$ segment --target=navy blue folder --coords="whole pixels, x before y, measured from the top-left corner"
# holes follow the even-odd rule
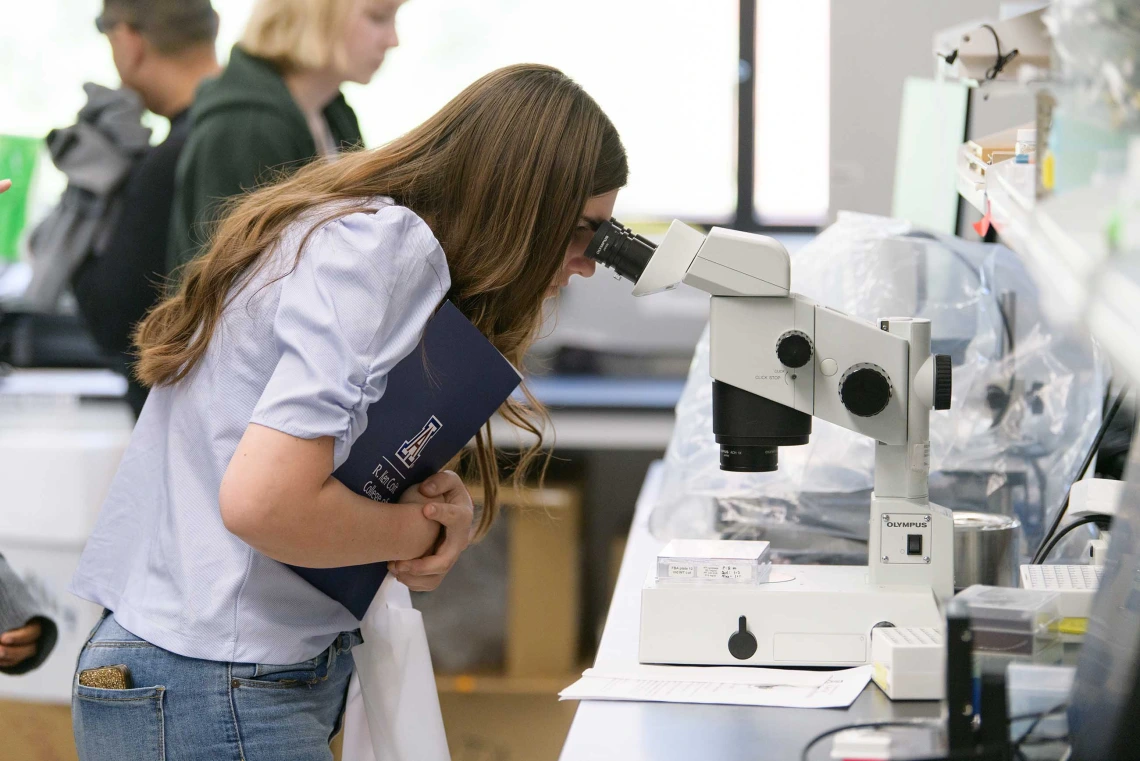
[[[379,502],[396,502],[405,489],[417,484],[439,471],[466,445],[522,382],[515,368],[450,301],[445,302],[428,323],[419,345],[390,371],[384,395],[368,408],[368,426],[353,445],[348,458],[332,475],[353,491]],[[388,570],[386,562],[321,569],[288,566],[316,588],[345,606],[358,620],[363,618]]]

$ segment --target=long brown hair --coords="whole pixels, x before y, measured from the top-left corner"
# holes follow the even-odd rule
[[[527,64],[502,68],[477,80],[418,128],[379,149],[348,154],[333,162],[315,162],[279,183],[231,201],[215,229],[206,254],[186,265],[176,292],[151,311],[136,331],[139,359],[135,374],[149,386],[178,383],[191,373],[204,354],[225,308],[249,279],[242,276],[262,265],[287,226],[312,209],[325,207],[298,247],[298,258],[313,231],[335,219],[369,207],[377,196],[389,196],[427,221],[446,254],[452,282],[449,298],[509,360],[519,366],[542,324],[545,293],[558,274],[579,217],[588,199],[624,187],[628,172],[625,152],[615,128],[593,99],[565,74],[551,67]],[[513,473],[518,484],[538,455],[548,414],[523,384],[527,404],[511,400],[499,410],[503,418],[540,441],[522,455]],[[476,536],[484,535],[497,513],[498,464],[488,424],[476,438],[474,465],[482,482],[484,501]]]

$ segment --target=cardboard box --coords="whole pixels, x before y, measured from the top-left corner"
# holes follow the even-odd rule
[[[520,494],[509,488],[501,492],[502,513],[483,542],[467,550],[438,591],[413,595],[413,604],[423,615],[436,674],[495,673],[518,677],[560,676],[574,671],[578,664],[581,626],[581,497],[574,487],[549,487]],[[476,488],[472,494],[477,502],[482,496]]]
[[[501,495],[509,522],[508,615],[506,650],[506,675],[513,677],[527,677],[560,675],[574,672],[578,660],[581,606],[580,539],[580,494],[576,488],[554,487],[531,492],[521,499],[510,489]]]

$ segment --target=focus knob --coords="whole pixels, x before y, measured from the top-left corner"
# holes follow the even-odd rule
[[[731,655],[738,660],[746,660],[752,657],[755,653],[757,649],[757,641],[754,635],[748,630],[746,616],[739,616],[739,630],[731,635],[728,642],[728,648]]]
[[[854,415],[862,417],[872,417],[880,413],[887,407],[893,392],[889,377],[881,367],[870,363],[861,363],[853,366],[846,371],[840,381],[839,392],[843,406]]]
[[[934,356],[935,361],[934,396],[934,410],[947,410],[951,409],[952,387],[952,367],[950,355],[940,354]]]
[[[785,333],[778,339],[776,350],[778,359],[784,366],[795,369],[805,366],[812,359],[813,349],[810,338],[802,332],[793,330]]]

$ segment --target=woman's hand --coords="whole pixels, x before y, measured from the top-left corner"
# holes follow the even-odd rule
[[[8,631],[0,635],[0,668],[12,668],[34,656],[37,651],[37,644],[42,632],[41,625],[37,622],[33,622],[23,627]],[[0,192],[4,191],[3,183],[0,183]]]
[[[432,553],[419,559],[389,563],[389,571],[412,591],[434,591],[470,543],[473,534],[474,510],[472,498],[458,475],[450,471],[443,471],[406,490],[399,501],[404,504],[424,504],[423,513],[425,517],[442,525],[443,529],[441,537]]]
[[[8,190],[12,185],[11,180],[5,179],[0,181],[0,194],[1,194]]]

